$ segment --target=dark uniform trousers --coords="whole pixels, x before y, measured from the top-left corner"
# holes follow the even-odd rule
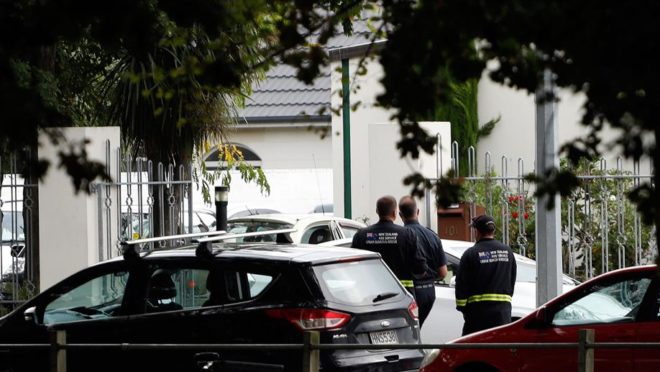
[[[433,280],[428,280],[426,281],[415,281],[414,285],[415,299],[418,305],[419,313],[420,327],[422,326],[425,320],[428,316],[433,306],[435,299],[436,299],[435,288]]]
[[[511,312],[512,308],[510,302],[504,302],[486,301],[484,302],[470,304],[463,312],[465,323],[464,323],[462,335],[465,335],[486,329],[491,328],[510,323],[511,321]]]

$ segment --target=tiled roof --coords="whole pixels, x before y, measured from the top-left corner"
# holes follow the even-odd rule
[[[329,110],[331,98],[331,84],[330,77],[331,73],[328,66],[310,86],[306,84],[296,78],[296,69],[290,66],[280,64],[272,68],[267,72],[265,80],[257,83],[253,88],[253,94],[245,101],[245,108],[239,111],[240,117],[249,123],[289,123],[297,120],[302,121],[330,122],[331,118]],[[363,44],[368,42],[369,29],[366,22],[355,22],[352,36],[340,35],[328,41],[327,49]]]
[[[268,70],[265,80],[258,83],[253,88],[253,93],[246,101],[245,107],[240,113],[247,123],[268,122],[278,121],[277,117],[284,121],[294,121],[293,117],[302,121],[325,121],[330,122],[330,114],[328,110],[331,98],[330,93],[330,72],[328,68],[314,81],[312,85],[308,85],[296,78],[296,69],[287,65],[278,65]],[[325,112],[320,113],[325,108]]]

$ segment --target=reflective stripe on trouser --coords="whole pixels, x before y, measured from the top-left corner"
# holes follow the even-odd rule
[[[511,296],[504,294],[496,294],[489,293],[476,295],[471,296],[466,299],[456,299],[456,303],[457,307],[461,307],[465,306],[470,303],[473,303],[486,301],[507,302],[511,302]]]
[[[413,280],[400,280],[400,282],[404,287],[408,288],[412,288],[414,285]]]

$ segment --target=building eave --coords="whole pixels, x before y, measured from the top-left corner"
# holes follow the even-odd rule
[[[331,61],[336,61],[369,55],[378,52],[383,49],[387,40],[377,40],[377,41],[354,45],[336,48],[328,50],[328,53]]]

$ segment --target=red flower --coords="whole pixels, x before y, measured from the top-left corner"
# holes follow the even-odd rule
[[[523,216],[525,218],[523,219],[528,219],[529,217],[529,215],[526,211]]]
[[[517,199],[513,196],[509,196],[508,199],[509,202],[511,203],[515,200]]]
[[[517,211],[516,213],[515,211],[511,213],[512,218],[516,219],[516,217],[517,219],[519,215]]]

